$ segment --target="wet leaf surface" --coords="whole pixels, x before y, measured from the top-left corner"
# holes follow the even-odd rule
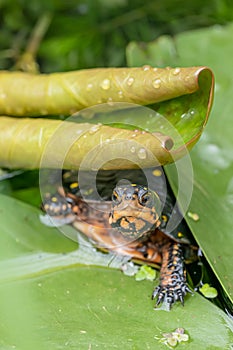
[[[193,297],[187,296],[184,308],[180,305],[175,306],[170,313],[162,310],[153,311],[154,302],[150,299],[155,282],[146,281],[138,282],[132,277],[127,277],[119,271],[109,268],[105,254],[98,253],[85,248],[86,255],[77,248],[77,244],[61,235],[57,229],[44,227],[38,220],[39,211],[32,207],[4,196],[0,196],[0,251],[5,270],[1,269],[4,274],[1,278],[0,297],[1,310],[0,321],[1,332],[0,349],[57,349],[70,348],[93,349],[97,348],[116,349],[165,349],[165,345],[161,343],[154,337],[173,332],[179,327],[184,328],[189,337],[189,342],[180,344],[180,348],[193,349],[231,349],[233,341],[232,336],[232,321],[218,308],[196,293]],[[217,39],[215,29],[186,34],[186,42],[182,54],[185,58],[180,64],[186,65],[188,60],[194,64],[207,64],[217,73],[217,86],[216,101],[209,125],[205,131],[204,137],[192,152],[195,175],[195,187],[190,212],[198,215],[199,220],[189,219],[189,224],[204,252],[229,294],[232,290],[232,275],[230,270],[232,255],[230,251],[232,240],[232,221],[231,217],[232,189],[231,179],[232,174],[230,146],[232,148],[231,128],[226,128],[230,120],[232,106],[224,101],[231,101],[231,79],[228,65],[214,66],[219,46],[217,61],[221,63],[223,52],[232,57],[230,44],[233,30],[229,26],[228,31],[217,29]],[[11,280],[7,283],[3,277],[11,273]],[[181,50],[184,37],[178,36]],[[6,184],[3,189],[9,194],[11,190]],[[207,50],[211,57],[205,59]],[[186,50],[192,44],[194,50]],[[216,102],[221,99],[221,105]],[[225,49],[221,48],[224,42]]]
[[[4,251],[5,259],[1,261],[0,294],[1,316],[0,314],[1,333],[0,348],[5,350],[13,347],[21,349],[45,349],[49,348],[58,349],[67,347],[85,349],[91,348],[114,349],[164,349],[164,344],[160,343],[156,336],[161,333],[170,333],[181,326],[189,336],[189,340],[186,344],[186,349],[200,349],[205,342],[205,348],[228,349],[232,341],[232,323],[222,311],[198,294],[186,297],[185,308],[178,304],[174,306],[171,312],[160,310],[153,310],[154,303],[151,299],[151,293],[156,282],[146,281],[137,282],[134,277],[128,277],[118,270],[107,267],[109,260],[106,254],[95,252],[90,245],[82,250],[82,242],[77,250],[77,244],[63,237],[57,229],[47,228],[42,229],[38,218],[39,210],[14,199],[1,195],[0,200],[1,257]],[[6,211],[17,205],[13,223],[6,215]],[[11,272],[11,279],[4,283],[4,276],[10,276]],[[21,224],[27,216],[27,226]],[[85,253],[89,252],[85,259]],[[96,257],[99,253],[102,257]]]
[[[233,147],[232,128],[232,109],[233,79],[231,58],[233,53],[231,38],[233,34],[233,26],[231,24],[225,27],[217,26],[212,28],[189,32],[177,35],[174,41],[166,39],[167,44],[174,47],[176,58],[175,65],[196,65],[203,64],[209,66],[214,72],[216,79],[215,100],[210,119],[200,140],[191,152],[191,156],[194,173],[194,186],[192,198],[190,205],[190,212],[198,215],[199,220],[194,220],[187,214],[187,221],[197,241],[216,274],[219,280],[229,297],[233,300],[233,277],[232,270],[233,260],[232,256],[233,238],[232,231],[233,223],[232,214],[233,182],[232,178],[233,170],[233,160],[232,151]],[[169,166],[166,170],[173,188],[177,192],[176,170],[174,166]],[[159,49],[161,41],[149,45],[154,48]],[[152,50],[150,59],[154,58],[156,63],[156,50]],[[148,63],[144,56],[141,64]],[[170,60],[168,64],[172,65],[174,61]],[[137,45],[136,50],[140,50]],[[185,175],[185,168],[183,174]]]
[[[145,66],[141,68],[103,69],[66,73],[59,75],[58,82],[65,85],[64,94],[59,90],[60,85],[46,97],[43,85],[50,84],[49,77],[32,77],[32,83],[27,73],[2,73],[1,78],[6,87],[3,107],[7,105],[8,111],[1,111],[9,114],[18,115],[38,114],[57,113],[73,113],[80,109],[84,108],[79,115],[68,118],[70,122],[45,119],[35,119],[0,117],[0,165],[9,168],[34,168],[45,167],[62,168],[78,168],[84,159],[86,169],[94,169],[102,167],[106,169],[125,169],[134,167],[138,164],[142,167],[149,167],[158,164],[167,164],[181,157],[197,142],[208,119],[213,97],[213,74],[207,67],[198,67],[167,69],[159,69]],[[24,84],[29,89],[25,91],[26,99],[19,95],[15,97],[10,95],[14,90],[11,84],[16,82]],[[43,101],[53,107],[41,107],[41,99],[38,99],[38,94],[45,94]],[[18,98],[19,103],[26,104],[21,107],[17,104],[20,113],[14,110],[15,102]],[[86,91],[83,85],[88,86],[91,84],[93,91]],[[70,106],[70,100],[75,103],[82,101],[81,105]],[[153,105],[153,110],[135,104],[142,105]],[[67,102],[68,111],[62,109]],[[13,104],[13,109],[9,110],[12,98]],[[119,97],[119,91],[123,91],[123,95]],[[42,87],[37,79],[42,80]],[[92,118],[94,125],[89,122]],[[44,83],[47,78],[48,82]]]

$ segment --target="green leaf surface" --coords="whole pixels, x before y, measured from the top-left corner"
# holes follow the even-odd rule
[[[187,32],[178,35],[173,39],[167,40],[167,49],[173,45],[175,58],[175,65],[208,65],[214,72],[216,79],[215,101],[209,122],[200,140],[191,153],[194,175],[194,186],[192,198],[190,205],[190,212],[198,214],[199,220],[195,221],[187,215],[187,221],[196,239],[226,292],[233,302],[233,274],[232,270],[233,262],[232,248],[233,244],[233,237],[232,233],[233,223],[232,209],[233,203],[233,156],[232,117],[233,103],[232,99],[233,91],[233,84],[232,61],[233,49],[232,45],[233,25],[229,23],[227,27],[216,26],[212,28]],[[150,53],[149,59],[143,52],[143,58],[140,64],[146,64],[152,60],[156,60],[156,50],[160,50],[162,40],[148,45]],[[177,193],[176,170],[174,166],[169,166],[166,170],[173,188]],[[132,64],[132,58],[135,51],[131,53],[130,63]],[[173,65],[174,61],[170,60],[167,64]],[[139,44],[135,50],[140,50]],[[183,173],[185,178],[185,168]]]
[[[0,349],[12,349],[12,347],[20,349],[93,349],[97,348],[106,349],[164,349],[164,344],[159,343],[158,337],[163,333],[170,333],[181,326],[189,336],[189,340],[185,345],[186,349],[201,349],[205,341],[205,349],[229,349],[233,341],[232,331],[233,325],[229,319],[222,311],[199,295],[187,296],[184,309],[180,304],[175,305],[170,313],[164,310],[153,310],[154,303],[151,299],[151,293],[156,282],[146,281],[137,282],[134,277],[129,277],[115,269],[107,267],[111,260],[114,264],[114,257],[95,251],[90,246],[82,249],[82,243],[77,250],[77,244],[62,236],[57,229],[43,227],[39,221],[39,210],[16,200],[0,194],[0,222],[1,240],[0,249],[2,259],[0,263],[0,304],[1,308],[0,323],[1,334]],[[9,210],[16,207],[13,219]],[[4,279],[8,275],[8,282]],[[119,266],[119,260],[115,267]]]
[[[3,259],[9,255],[16,256],[22,252],[27,253],[40,249],[40,251],[54,253],[58,252],[63,253],[77,249],[77,244],[58,232],[55,228],[49,228],[40,223],[38,216],[38,209],[21,202],[14,200],[7,196],[1,194],[0,203],[0,215],[1,227],[0,244],[2,248],[0,258]],[[12,242],[11,249],[9,251],[3,248]]]

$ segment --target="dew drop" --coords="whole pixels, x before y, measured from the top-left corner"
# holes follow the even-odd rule
[[[152,71],[157,72],[158,68],[156,67],[152,69],[154,70]]]
[[[89,129],[89,133],[92,134],[96,133],[99,129],[101,125],[102,124],[96,124],[98,125],[94,125]]]
[[[152,83],[153,87],[157,89],[160,88],[161,84],[161,80],[159,79],[155,79]]]
[[[187,118],[187,113],[183,113],[181,116],[181,119],[183,119]]]
[[[179,68],[175,68],[172,73],[174,74],[172,75],[178,75],[180,73],[181,69]]]
[[[169,138],[165,138],[162,142],[162,147],[163,147],[167,150],[171,150],[174,144],[173,140],[172,139],[168,137]]]
[[[145,65],[141,68],[143,68],[143,71],[147,71],[151,69],[151,66],[149,65]]]
[[[109,79],[104,79],[100,85],[103,90],[108,90],[110,87],[111,83]]]
[[[146,150],[144,148],[140,148],[138,152],[138,157],[141,159],[146,159],[147,155]]]
[[[92,167],[91,165],[91,171],[93,171],[97,172],[99,170],[98,166],[93,165]],[[93,231],[94,233],[94,230]]]
[[[114,104],[113,100],[110,96],[107,101],[107,103],[109,106],[113,106]]]
[[[119,90],[121,91],[118,91],[118,94],[119,98],[123,98],[123,91]]]
[[[197,114],[197,111],[195,109],[191,109],[188,111],[191,116],[193,116]]]
[[[187,113],[183,113],[181,116],[181,119],[190,119],[196,116],[194,115],[197,115],[197,111],[194,109],[189,109]]]
[[[134,146],[133,145],[130,149],[131,153],[135,153],[136,150]]]
[[[93,84],[92,83],[88,83],[86,89],[87,91],[91,91],[92,87],[93,89]]]
[[[134,78],[133,77],[129,77],[127,81],[127,85],[130,86],[134,83]]]

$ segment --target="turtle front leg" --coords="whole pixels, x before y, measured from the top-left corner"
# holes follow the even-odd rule
[[[168,304],[170,309],[173,303],[179,300],[184,304],[184,297],[187,292],[192,292],[188,287],[186,283],[186,271],[184,266],[184,262],[182,249],[180,243],[170,241],[170,242],[163,246],[162,253],[162,264],[160,274],[160,284],[155,289],[152,295],[153,300],[157,295],[157,301],[156,306],[163,302]]]

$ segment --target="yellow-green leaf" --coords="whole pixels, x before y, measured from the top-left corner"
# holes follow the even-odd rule
[[[92,96],[92,100],[86,100],[86,91],[81,99],[86,101],[80,108],[93,104],[99,103],[96,98],[100,93],[102,102],[111,99],[111,103],[102,104],[81,111],[77,117],[70,117],[69,122],[44,119],[33,119],[0,117],[0,166],[12,168],[64,167],[69,168],[78,168],[82,165],[82,169],[123,169],[137,167],[146,167],[170,163],[184,155],[198,140],[208,119],[213,95],[213,74],[208,68],[202,67],[167,69],[157,69],[146,66],[144,68],[96,70],[96,79],[106,83],[107,79],[104,74],[110,74],[110,87],[106,89],[97,84],[95,92]],[[65,112],[60,104],[62,97],[58,98],[47,90],[44,100],[39,98],[42,93],[42,88],[38,83],[35,101],[42,106],[43,101],[57,108],[56,112]],[[116,92],[120,86],[128,102],[136,102],[140,104],[154,103],[153,109],[130,103],[113,103],[122,99]],[[29,112],[34,113],[31,107],[35,108],[32,85],[32,91],[27,91],[27,107]],[[13,105],[18,107],[24,101],[19,90]],[[90,84],[89,79],[94,78],[87,70],[81,84]],[[5,100],[4,106],[10,107],[10,101]],[[86,123],[87,119],[92,121],[95,125]],[[19,76],[24,73],[16,73],[15,80]],[[14,76],[12,72],[8,75]]]
[[[53,114],[63,114],[68,115],[83,109],[97,104],[117,102],[126,102],[144,105],[152,104],[195,92],[199,87],[198,76],[206,67],[196,67],[173,69],[161,69],[145,66],[141,68],[100,68],[61,73],[35,75],[30,73],[1,71],[0,76],[0,114],[19,116],[33,116]]]

